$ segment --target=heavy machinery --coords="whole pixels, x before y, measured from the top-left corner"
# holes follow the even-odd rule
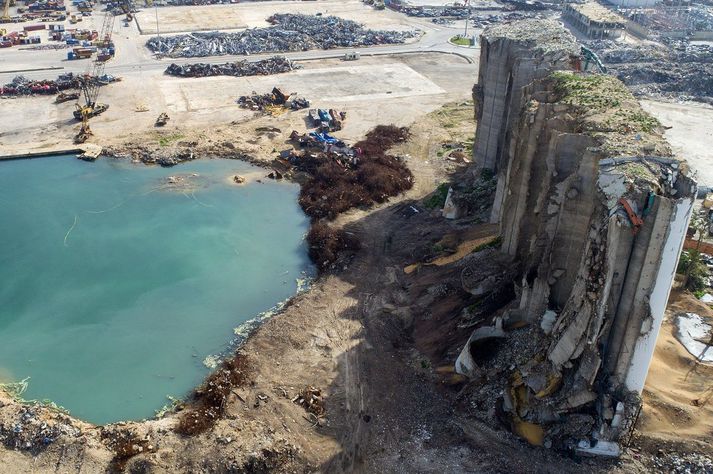
[[[3,13],[0,19],[1,22],[9,22],[13,21],[9,14],[9,10],[10,6],[16,5],[14,0],[4,0],[3,11]]]
[[[80,98],[75,105],[74,118],[82,122],[80,130],[74,139],[75,143],[84,143],[92,133],[89,124],[89,119],[102,113],[110,107],[106,104],[97,103],[101,83],[98,79],[103,76],[106,63],[106,58],[101,58],[98,56],[91,65],[90,71],[80,78],[80,87],[81,93]],[[100,32],[98,46],[105,48],[114,48],[111,39],[114,24],[115,16],[112,12],[107,11]],[[122,0],[122,12],[131,12],[131,5],[130,0]]]
[[[603,64],[598,56],[590,49],[582,45],[581,50],[581,54],[584,60],[584,64],[581,71],[587,71],[591,63],[594,63],[602,74],[607,74],[607,68]]]

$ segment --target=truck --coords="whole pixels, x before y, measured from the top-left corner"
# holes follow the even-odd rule
[[[78,47],[73,49],[72,51],[68,53],[68,60],[83,59],[87,59],[91,57],[95,49],[91,48]]]

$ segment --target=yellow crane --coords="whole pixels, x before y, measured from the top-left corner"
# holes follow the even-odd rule
[[[73,114],[76,119],[81,121],[81,126],[80,130],[74,139],[75,143],[84,143],[92,133],[89,124],[89,119],[106,111],[110,107],[106,104],[101,104],[97,102],[100,85],[99,81],[104,72],[106,60],[100,59],[98,54],[97,57],[93,62],[89,71],[80,80],[81,95],[75,106],[75,110]],[[113,12],[107,10],[100,32],[99,37],[102,47],[109,47],[111,44],[111,38],[113,30],[115,17]],[[130,16],[132,8],[131,0],[122,0],[120,6],[122,12]]]
[[[9,14],[9,10],[10,6],[14,5],[16,1],[12,0],[5,0],[4,5],[2,17],[0,17],[1,22],[10,22],[13,20],[12,19]]]

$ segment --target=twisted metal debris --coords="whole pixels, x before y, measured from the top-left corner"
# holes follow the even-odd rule
[[[298,67],[286,57],[276,56],[275,57],[254,62],[250,62],[246,60],[219,64],[197,63],[192,64],[180,65],[173,63],[166,69],[165,73],[169,75],[183,77],[198,77],[217,76],[221,75],[242,77],[243,76],[268,75],[283,73],[290,71]]]
[[[155,37],[148,40],[146,45],[152,52],[173,58],[184,57],[201,57],[219,55],[240,55],[302,51],[314,49],[330,49],[342,47],[356,47],[386,44],[400,44],[415,36],[415,32],[379,31],[364,28],[363,24],[332,16],[321,17],[295,14],[275,14],[267,20],[275,26],[251,29],[235,33],[215,32],[194,33],[160,38]]]

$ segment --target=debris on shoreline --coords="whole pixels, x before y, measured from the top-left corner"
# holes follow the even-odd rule
[[[360,249],[360,245],[359,240],[353,235],[341,229],[333,228],[324,223],[313,223],[307,236],[308,252],[311,259],[320,271],[324,271],[331,267],[339,258],[340,254],[353,253]]]
[[[381,31],[371,30],[356,22],[332,16],[315,16],[296,14],[275,14],[267,20],[274,26],[263,28],[256,28],[234,33],[216,32],[198,32],[166,37],[149,39],[146,44],[147,48],[155,53],[173,58],[186,57],[201,57],[219,55],[240,55],[302,51],[314,49],[330,49],[342,47],[356,47],[386,44],[400,44],[415,36],[415,32]]]
[[[59,412],[49,413],[41,406],[33,405],[21,406],[15,421],[7,425],[0,422],[0,443],[11,449],[26,451],[35,454],[49,446],[62,436],[76,437],[81,434],[81,430],[74,426],[70,417]]]
[[[199,388],[195,390],[193,397],[195,403],[193,407],[181,413],[178,426],[174,429],[180,434],[195,435],[207,431],[224,413],[233,388],[239,387],[247,383],[250,376],[247,358],[244,354],[238,353],[231,358],[224,361],[219,369],[211,373]]]
[[[245,60],[220,64],[199,63],[180,65],[173,63],[165,70],[166,75],[185,77],[232,76],[238,77],[261,75],[270,75],[283,73],[291,71],[298,67],[295,63],[282,56],[276,56],[268,59],[252,62]]]

